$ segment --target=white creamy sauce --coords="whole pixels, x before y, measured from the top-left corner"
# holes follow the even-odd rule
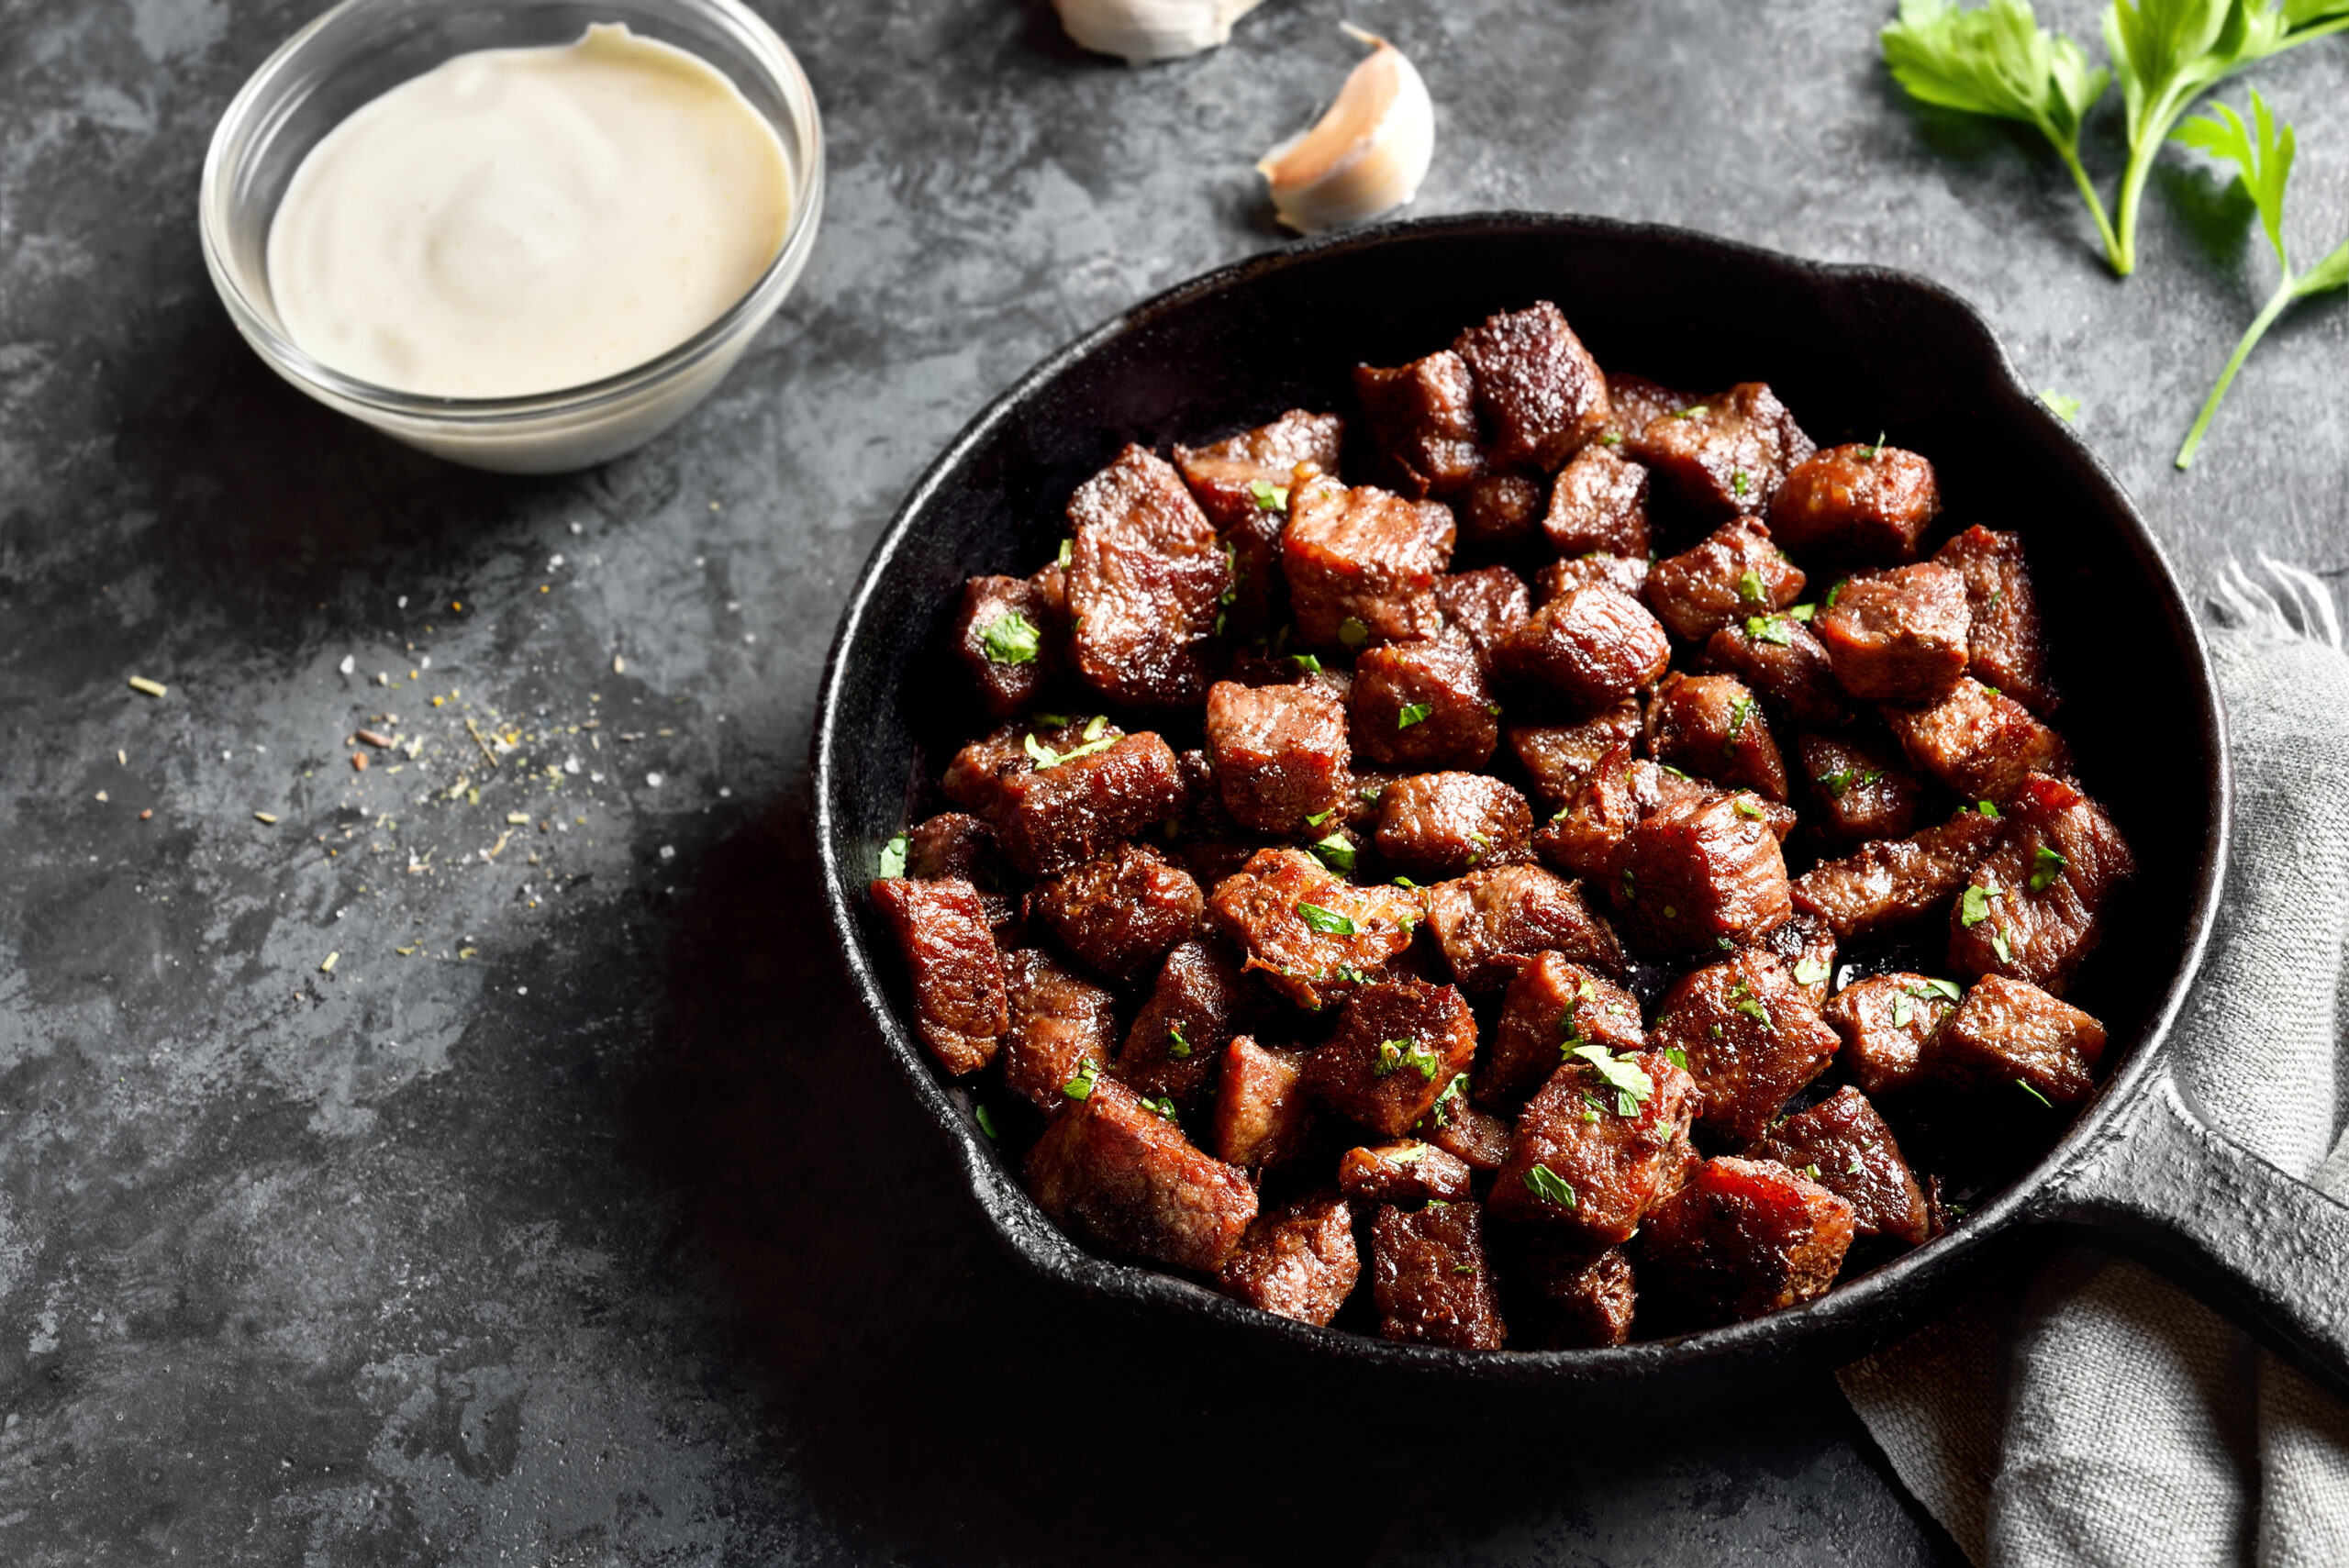
[[[473,398],[522,395],[573,387],[638,366],[694,336],[745,295],[783,247],[790,203],[790,171],[777,133],[726,76],[689,52],[632,34],[624,25],[597,25],[569,47],[484,50],[461,56],[372,100],[322,139],[299,167],[271,225],[267,261],[271,288],[287,333],[302,350],[343,373],[405,393]]]

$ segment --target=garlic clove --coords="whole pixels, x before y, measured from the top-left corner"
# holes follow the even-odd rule
[[[1083,48],[1120,57],[1132,66],[1191,55],[1223,45],[1229,39],[1232,22],[1258,6],[1262,0],[1053,0],[1065,32]]]
[[[1265,177],[1279,220],[1304,234],[1368,220],[1411,201],[1430,167],[1433,146],[1432,106],[1424,83],[1407,57],[1385,39],[1349,27],[1347,32],[1374,49],[1349,74],[1336,100],[1312,127],[1271,150],[1255,167]]]

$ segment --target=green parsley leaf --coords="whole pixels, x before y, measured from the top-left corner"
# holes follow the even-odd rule
[[[1352,842],[1340,833],[1334,833],[1312,844],[1312,851],[1330,869],[1341,874],[1351,873],[1355,868],[1357,852]]]
[[[1432,1105],[1431,1114],[1436,1127],[1441,1128],[1448,1125],[1449,1116],[1464,1106],[1469,1074],[1464,1072],[1455,1073]],[[1410,1157],[1417,1160],[1424,1148],[1413,1151]]]
[[[1768,643],[1782,647],[1790,645],[1791,630],[1788,621],[1781,617],[1748,617],[1744,622],[1747,634],[1751,640]]]
[[[1342,618],[1338,628],[1338,639],[1341,645],[1351,648],[1360,648],[1368,641],[1369,630],[1365,623],[1352,616]]]
[[[1992,946],[2001,964],[2012,965],[2013,961],[2007,926],[2002,924],[1993,929]]]
[[[1330,807],[1318,813],[1308,815],[1305,819],[1308,825],[1318,828],[1327,823],[1334,814],[1335,807]]]
[[[1821,1173],[1819,1165],[1814,1162],[1802,1168],[1800,1173],[1811,1182],[1816,1183],[1820,1181]]]
[[[1144,1108],[1153,1112],[1170,1122],[1179,1120],[1177,1108],[1170,1096],[1154,1097],[1138,1096],[1140,1105]]]
[[[974,1118],[985,1136],[992,1140],[999,1136],[991,1113],[986,1106],[982,1104],[974,1106]]]
[[[1038,771],[1047,771],[1074,760],[1109,750],[1117,743],[1117,738],[1100,736],[1099,732],[1107,720],[1097,717],[1085,730],[1085,741],[1063,752],[1057,752],[1040,742],[1032,731],[1024,737],[1024,750]]]
[[[878,853],[878,875],[883,880],[902,878],[906,873],[909,840],[907,834],[900,833],[887,840]]]
[[[1841,592],[1849,583],[1848,577],[1838,580],[1831,586],[1823,603],[1823,607],[1831,611],[1835,606]]]
[[[1831,966],[1827,962],[1807,955],[1798,960],[1793,969],[1794,977],[1799,984],[1807,986],[1816,984],[1829,976]]]
[[[1990,819],[1998,819],[2001,814],[1993,801],[1984,799],[1977,802],[1977,808],[1980,815]]]
[[[1910,996],[1904,992],[1896,995],[1891,1021],[1895,1029],[1906,1028],[1913,1016],[1914,1010]]]
[[[1062,1085],[1063,1094],[1070,1098],[1081,1101],[1088,1099],[1094,1091],[1096,1081],[1100,1071],[1099,1064],[1091,1057],[1083,1059],[1074,1077]]]
[[[1756,569],[1749,568],[1740,574],[1737,584],[1740,597],[1747,602],[1759,603],[1764,600],[1764,587]]]
[[[2014,1080],[2018,1086],[2045,1107],[2052,1110],[2054,1106],[2045,1095],[2024,1079],[2019,1077]]]
[[[1432,714],[1431,705],[1414,703],[1405,705],[1398,713],[1397,720],[1397,729],[1407,728],[1424,721]]]
[[[1455,1275],[1473,1275],[1475,1272],[1475,1264],[1469,1263],[1459,1263],[1452,1266],[1451,1273]]]
[[[1796,620],[1808,624],[1812,621],[1818,606],[1811,603],[1802,603],[1791,606],[1787,613]]]
[[[1313,931],[1351,937],[1359,933],[1356,924],[1350,917],[1308,902],[1300,902],[1295,907],[1298,916]]]
[[[1263,481],[1252,482],[1249,491],[1256,506],[1261,511],[1286,514],[1288,509],[1290,491],[1288,486],[1277,486]]]
[[[1564,1180],[1550,1170],[1546,1163],[1537,1163],[1525,1174],[1524,1183],[1537,1196],[1568,1208],[1576,1207],[1575,1189]]]
[[[1597,438],[1600,445],[1611,447],[1620,446],[1624,439],[1620,432],[1608,431]]]
[[[1666,1048],[1664,1054],[1675,1066],[1685,1072],[1688,1071],[1688,1063],[1687,1054],[1684,1048],[1675,1046]]]
[[[1060,544],[1055,563],[1063,569],[1069,568],[1073,562],[1073,539],[1064,538]]]
[[[1754,705],[1751,696],[1739,696],[1731,702],[1728,733],[1723,744],[1724,753],[1732,751]]]
[[[2082,399],[2051,389],[2043,389],[2038,395],[2039,399],[2060,418],[2068,424],[2076,424],[2082,406]]]
[[[1733,984],[1729,994],[1734,1010],[1761,1024],[1765,1030],[1771,1028],[1773,1021],[1768,1012],[1744,979],[1741,978]]]
[[[1169,1040],[1168,1052],[1171,1057],[1177,1060],[1188,1059],[1193,1053],[1193,1049],[1186,1040],[1182,1024],[1177,1021],[1169,1023],[1167,1029]]]
[[[2066,857],[2043,843],[2034,849],[2032,865],[2028,880],[2028,887],[2033,894],[2043,892],[2059,877],[2069,864]]]
[[[1927,978],[1924,983],[1927,989],[1939,994],[1952,1003],[1961,1003],[1963,995],[1961,989],[1955,983],[1945,979]]]
[[[1628,1116],[1635,1114],[1636,1103],[1643,1103],[1653,1096],[1654,1085],[1652,1077],[1630,1057],[1616,1057],[1604,1046],[1592,1044],[1575,1048],[1571,1054],[1591,1064],[1606,1083],[1635,1104],[1632,1109],[1623,1109],[1619,1100],[1619,1114]]]
[[[1309,653],[1290,655],[1287,657],[1298,666],[1301,671],[1307,673],[1321,673],[1323,666],[1317,656]]]
[[[1734,806],[1739,815],[1756,820],[1762,819],[1765,814],[1753,797],[1741,793],[1733,798]]]
[[[1962,927],[1969,929],[1981,923],[1989,915],[1989,895],[1982,885],[1976,884],[1967,885],[1961,898],[1960,914]]]
[[[1019,664],[1036,662],[1040,650],[1040,633],[1018,609],[1009,611],[981,629],[979,634],[983,653],[990,662],[1000,664]]]
[[[1399,1068],[1408,1067],[1419,1072],[1424,1080],[1432,1082],[1441,1067],[1441,1058],[1408,1038],[1380,1041],[1373,1066],[1374,1077],[1387,1077]]]
[[[1407,876],[1398,875],[1392,879],[1392,884],[1410,890],[1417,890],[1418,884]]]
[[[1733,472],[1731,487],[1733,495],[1742,497],[1749,494],[1752,487],[1752,482],[1749,474],[1745,471],[1740,470]]]

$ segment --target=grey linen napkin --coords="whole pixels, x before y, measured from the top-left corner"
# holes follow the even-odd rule
[[[2045,1564],[2259,1564],[2266,1568],[2337,1568],[2349,1562],[2349,1411],[2180,1289],[2137,1263],[2083,1247],[2065,1250],[2030,1277],[1996,1282],[1945,1319],[1839,1374],[1845,1395],[1905,1484],[1982,1568]],[[2296,568],[2263,562],[2280,588],[2274,595],[2231,566],[2211,644],[2232,731],[2237,801],[2230,873],[2208,958],[2175,1035],[2181,1072],[2227,1133],[2269,1162],[2349,1202],[2349,667],[2332,604],[2321,582]]]

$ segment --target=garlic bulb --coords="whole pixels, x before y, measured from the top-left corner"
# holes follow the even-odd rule
[[[1412,200],[1431,163],[1433,145],[1432,106],[1424,83],[1407,57],[1385,39],[1349,27],[1347,32],[1374,49],[1350,73],[1336,100],[1311,128],[1271,150],[1255,167],[1267,180],[1278,218],[1304,234],[1375,217]]]
[[[1067,35],[1084,48],[1123,58],[1130,66],[1187,56],[1223,45],[1229,39],[1232,22],[1255,7],[1262,0],[1053,0]]]

